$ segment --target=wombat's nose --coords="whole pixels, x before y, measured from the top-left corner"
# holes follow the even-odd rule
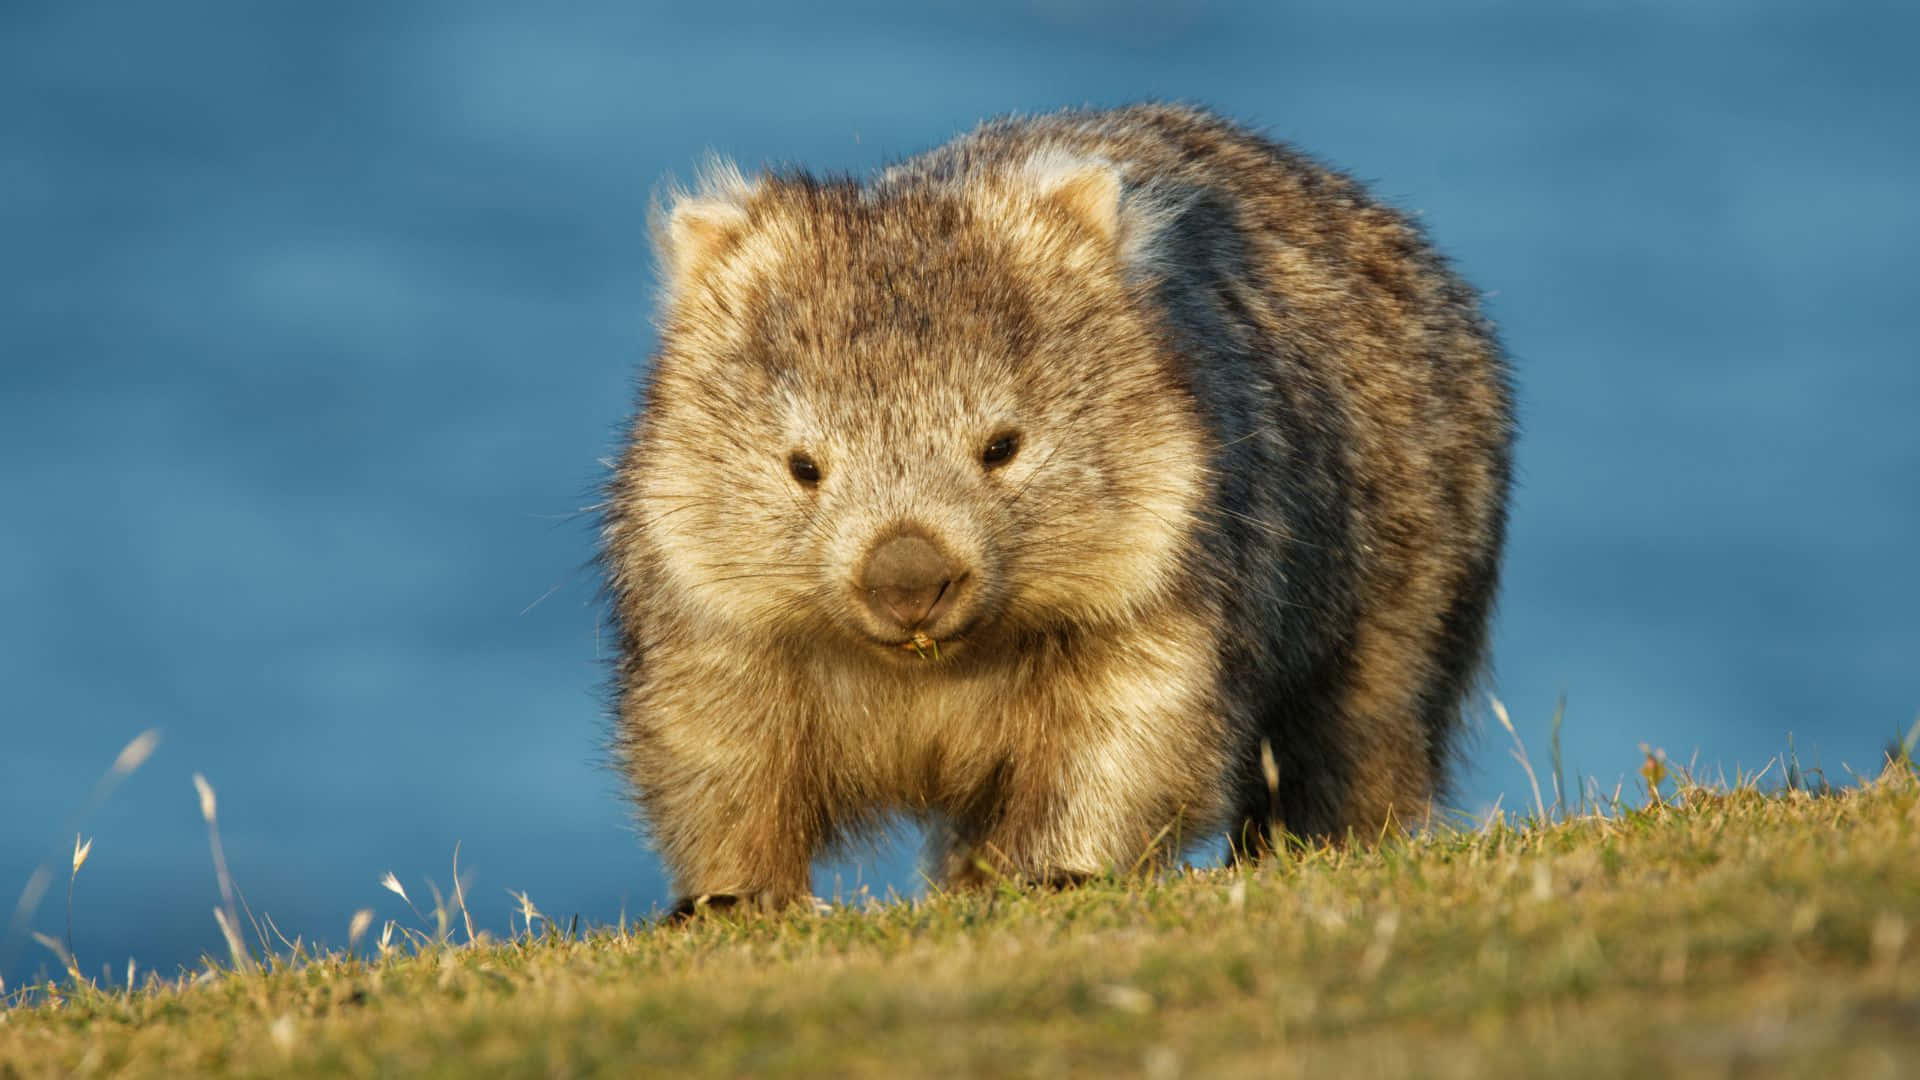
[[[932,623],[952,603],[957,578],[965,576],[927,536],[909,531],[883,541],[870,553],[860,580],[867,606],[879,620],[907,632]]]

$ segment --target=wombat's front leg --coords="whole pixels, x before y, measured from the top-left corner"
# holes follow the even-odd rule
[[[1210,666],[1214,647],[1205,614],[1177,610],[1138,624],[1131,635],[1106,638],[1043,686],[1043,692],[1010,706],[999,733],[1008,751],[995,771],[978,779],[968,796],[947,807],[946,829],[934,839],[935,864],[955,886],[978,885],[1009,877],[1033,884],[1064,885],[1109,872],[1123,873],[1172,860],[1196,838],[1216,829],[1226,820],[1232,787],[1227,781],[1231,742],[1225,722],[1211,704]]]
[[[1217,757],[1196,740],[1179,754],[1180,767],[1141,770],[1124,767],[1144,763],[1137,746],[1089,746],[1072,759],[1019,762],[986,788],[965,812],[952,816],[935,839],[932,854],[945,882],[956,887],[979,887],[1004,879],[1051,887],[1071,886],[1108,872],[1124,873],[1167,862],[1220,816],[1223,787],[1212,763]]]
[[[673,694],[636,695],[628,701],[626,758],[654,844],[670,872],[680,910],[690,914],[698,907],[777,909],[810,895],[810,865],[822,840],[823,815],[816,794],[819,778],[808,774],[805,736],[790,715],[767,715],[768,701],[698,699],[681,712]]]
[[[809,871],[818,841],[808,823],[813,816],[799,809],[778,782],[760,770],[744,769],[732,773],[686,772],[653,786],[646,800],[655,843],[672,876],[677,901],[675,915],[691,915],[701,908],[778,910],[810,894]]]
[[[1107,872],[1123,872],[1176,855],[1183,813],[1159,798],[1116,801],[1112,790],[1072,790],[1049,785],[1002,793],[1000,801],[981,805],[977,816],[952,820],[947,831],[935,838],[935,860],[945,884],[959,888],[983,887],[1002,880],[1049,887],[1070,887]]]

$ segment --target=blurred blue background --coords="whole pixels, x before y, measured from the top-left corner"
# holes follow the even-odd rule
[[[202,771],[218,791],[227,854],[246,897],[286,932],[340,943],[355,908],[413,920],[376,878],[447,885],[456,840],[479,921],[500,932],[518,888],[548,912],[604,922],[666,899],[601,753],[603,656],[586,518],[651,342],[646,208],[653,186],[713,148],[737,158],[860,172],[940,142],[994,113],[1162,97],[1211,103],[1371,182],[1385,199],[1422,214],[1437,242],[1488,295],[1518,367],[1525,432],[1497,650],[1499,687],[1541,765],[1556,695],[1567,693],[1566,762],[1610,789],[1637,766],[1641,741],[1708,766],[1756,768],[1792,743],[1803,765],[1869,771],[1920,709],[1920,357],[1920,77],[1913,6],[1760,2],[1536,5],[1122,3],[709,5],[12,3],[0,10],[0,905],[49,857],[63,865],[94,780],[136,732],[163,728],[159,752],[78,827],[97,840],[73,904],[81,964],[171,968],[219,947],[216,885],[189,776]],[[1489,724],[1475,743],[1460,805],[1532,803],[1504,733]],[[912,888],[911,849],[822,874]],[[30,942],[0,960],[13,985],[52,956]],[[60,933],[59,885],[32,926]]]

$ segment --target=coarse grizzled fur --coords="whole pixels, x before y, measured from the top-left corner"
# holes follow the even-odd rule
[[[958,885],[1000,875],[1050,882],[1143,865],[1225,832],[1239,855],[1259,855],[1273,828],[1335,840],[1425,819],[1442,786],[1463,698],[1482,663],[1503,535],[1512,425],[1506,366],[1476,298],[1403,215],[1372,200],[1353,180],[1203,110],[1152,105],[1001,120],[862,183],[783,172],[748,180],[724,165],[660,213],[661,340],[609,498],[603,552],[621,638],[616,750],[680,894],[778,905],[806,895],[816,853],[896,812],[929,824],[934,870]]]

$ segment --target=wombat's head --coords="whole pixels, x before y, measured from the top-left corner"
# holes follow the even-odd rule
[[[1112,165],[1051,155],[962,183],[897,182],[870,188],[791,175],[745,181],[729,169],[661,212],[658,231],[664,293],[661,343],[634,438],[618,475],[607,543],[616,579],[653,583],[636,604],[661,605],[734,632],[912,661],[914,646],[977,656],[1025,635],[1071,625],[1091,629],[1130,617],[1172,589],[1206,480],[1200,422],[1166,362],[1166,346],[1126,266],[1138,239]]]

